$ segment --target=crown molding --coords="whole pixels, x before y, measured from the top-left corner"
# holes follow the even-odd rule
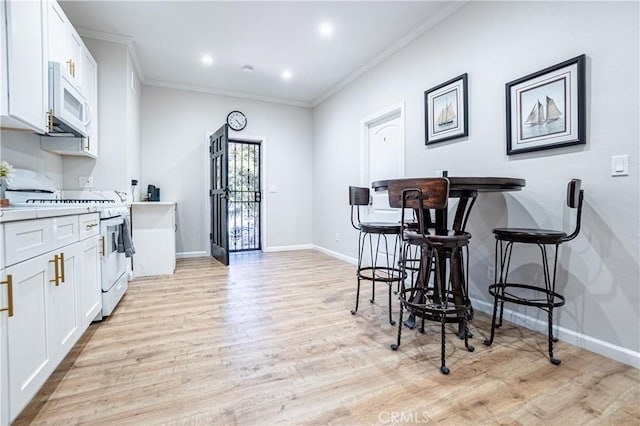
[[[78,28],[77,31],[83,37],[104,41],[126,45],[139,78],[143,83],[145,79],[142,67],[138,57],[133,38],[116,34],[91,30],[84,28]]]
[[[143,84],[150,86],[162,87],[166,88],[182,90],[205,93],[238,98],[254,100],[300,107],[311,108],[312,106],[310,102],[296,101],[292,100],[254,95],[241,92],[229,91],[218,89],[187,85],[168,82],[155,80],[144,80]]]
[[[338,92],[346,86],[403,48],[440,22],[466,4],[469,0],[454,2],[449,3],[447,7],[441,10],[429,19],[401,39],[365,65],[341,81],[315,100],[311,102],[311,106],[315,107],[323,102],[330,97]]]

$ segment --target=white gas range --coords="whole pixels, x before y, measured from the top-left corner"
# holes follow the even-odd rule
[[[11,209],[32,211],[50,216],[54,216],[56,209],[64,208],[89,212],[98,212],[100,216],[100,237],[102,246],[101,269],[102,301],[102,310],[95,320],[100,320],[111,314],[125,293],[128,287],[127,260],[135,252],[131,240],[129,214],[129,206],[126,202],[126,194],[111,190],[93,191],[61,191],[56,188],[52,181],[42,174],[30,170],[16,169],[15,175],[5,195],[10,201]]]

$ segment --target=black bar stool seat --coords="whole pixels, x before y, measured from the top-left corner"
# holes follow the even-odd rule
[[[558,340],[553,336],[553,310],[565,304],[565,297],[556,291],[556,277],[559,246],[563,243],[574,239],[580,231],[581,215],[584,192],[581,188],[581,179],[572,179],[567,186],[567,207],[577,210],[576,229],[570,234],[557,230],[526,228],[498,228],[492,229],[496,239],[495,264],[495,283],[488,286],[489,292],[494,298],[493,313],[490,338],[484,341],[485,345],[491,345],[495,336],[495,329],[502,325],[505,302],[538,308],[547,312],[548,338],[548,351],[550,362],[556,366],[562,362],[554,356],[553,343]],[[509,270],[514,243],[538,245],[541,255],[541,262],[544,283],[540,284],[532,283],[517,283],[509,280]],[[550,264],[547,252],[547,246],[556,246],[552,266]],[[498,320],[498,305],[500,305],[500,311]]]
[[[377,282],[385,283],[388,287],[388,299],[389,305],[388,309],[389,321],[391,325],[395,324],[392,314],[392,288],[394,283],[399,284],[407,275],[399,269],[398,260],[400,245],[401,224],[389,222],[361,222],[360,217],[360,207],[369,205],[370,195],[369,188],[349,186],[349,203],[351,207],[351,221],[354,228],[359,231],[358,251],[356,306],[351,312],[354,316],[358,311],[361,282],[363,280],[372,282],[372,295],[370,302],[375,303],[375,286]],[[354,209],[357,213],[357,217],[354,221]],[[365,259],[368,254],[370,259]]]
[[[499,240],[535,244],[554,244],[563,242],[567,237],[567,233],[561,231],[541,229],[523,228],[496,228],[492,231]]]
[[[362,232],[381,234],[399,234],[401,230],[400,224],[389,223],[381,222],[361,222],[359,227]]]
[[[403,280],[400,292],[400,311],[397,342],[390,346],[394,351],[400,347],[403,322],[402,321],[404,309],[422,318],[422,332],[425,319],[440,323],[441,359],[440,371],[446,375],[451,370],[446,366],[445,323],[457,323],[461,326],[466,349],[471,353],[475,348],[468,343],[469,335],[467,325],[471,305],[468,295],[468,252],[465,260],[463,249],[467,251],[471,234],[462,231],[434,228],[430,218],[432,209],[437,213],[447,208],[449,192],[449,181],[445,178],[432,178],[415,182],[391,181],[388,186],[390,207],[401,208],[403,229],[402,233],[403,245],[400,266],[406,271],[408,261],[419,262],[419,272],[416,280],[406,287]],[[405,209],[412,209],[418,215],[418,226],[405,220]],[[416,246],[419,252],[418,260],[407,254],[416,252]]]

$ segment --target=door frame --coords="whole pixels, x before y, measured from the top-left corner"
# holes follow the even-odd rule
[[[242,143],[257,144],[259,147],[259,161],[258,165],[259,169],[259,179],[260,183],[259,188],[260,194],[260,204],[259,219],[258,217],[260,231],[258,244],[260,248],[247,250],[245,251],[263,251],[263,237],[262,233],[264,228],[263,205],[265,201],[264,184],[263,162],[264,152],[264,146],[262,140],[245,139],[234,137],[235,138],[228,137],[228,143]],[[240,250],[236,252],[242,252],[246,250]]]
[[[261,226],[260,233],[261,252],[265,252],[265,247],[268,247],[267,242],[268,233],[267,232],[267,210],[268,197],[266,196],[267,158],[268,153],[267,146],[267,138],[263,136],[247,135],[242,135],[237,132],[230,129],[228,137],[229,141],[261,143],[261,157],[260,161],[261,181],[260,190],[262,195],[260,213]],[[208,232],[203,237],[207,246],[206,253],[211,256],[210,242],[208,236],[212,232],[211,225],[211,204],[209,201],[206,208],[207,214],[206,219]],[[207,196],[209,191],[210,181],[209,171],[210,167],[210,162],[209,155],[205,155],[205,162],[204,185]],[[205,150],[208,154],[209,138],[216,131],[207,131],[204,138]]]
[[[368,179],[369,173],[369,132],[371,125],[376,124],[386,119],[399,115],[400,119],[400,127],[401,151],[399,157],[399,168],[402,174],[406,175],[406,148],[405,115],[404,111],[405,107],[404,102],[400,102],[389,106],[381,110],[362,119],[360,127],[361,134],[360,141],[360,185],[364,187],[370,187],[371,183]],[[370,213],[371,206],[369,205],[366,212]]]

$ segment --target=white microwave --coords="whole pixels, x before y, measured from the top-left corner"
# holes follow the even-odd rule
[[[48,128],[47,135],[52,136],[67,136],[88,137],[88,126],[92,120],[91,111],[91,107],[79,89],[74,83],[64,67],[59,62],[49,62],[49,107]]]

